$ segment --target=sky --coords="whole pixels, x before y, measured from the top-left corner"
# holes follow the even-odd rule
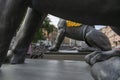
[[[50,17],[51,23],[51,24],[55,25],[57,28],[57,26],[59,19],[58,17],[52,15],[48,15],[49,19]],[[99,25],[95,25],[95,28],[98,30],[106,26]]]
[[[56,26],[56,28],[59,20],[59,18],[57,17],[52,15],[48,15],[48,16],[50,19],[52,24]]]

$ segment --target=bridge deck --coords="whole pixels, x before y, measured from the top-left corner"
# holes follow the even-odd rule
[[[64,60],[47,60],[41,59],[43,60],[39,59],[27,59],[25,63],[26,64],[12,65],[8,64],[4,64],[1,68],[0,73],[0,80],[93,80],[93,79],[90,74],[90,68],[88,64],[87,65],[84,61],[80,61]]]

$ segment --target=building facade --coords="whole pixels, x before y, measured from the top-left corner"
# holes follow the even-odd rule
[[[102,32],[108,37],[113,48],[114,47],[120,46],[120,36],[115,33],[109,26],[107,26],[99,30]]]
[[[51,43],[51,47],[55,42],[55,40],[57,36],[58,32],[57,28],[55,28],[54,27],[53,32],[50,33],[47,37],[48,41]]]

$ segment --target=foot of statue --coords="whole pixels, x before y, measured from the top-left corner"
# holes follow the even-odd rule
[[[60,50],[56,47],[54,46],[47,49],[50,51],[56,51]]]
[[[5,57],[5,54],[4,56],[0,56],[0,67],[1,67],[4,61]]]
[[[5,59],[4,63],[10,63],[10,61],[13,55],[13,51],[12,50],[8,50],[7,57]]]
[[[18,50],[16,51],[15,51],[11,59],[10,63],[13,64],[23,64],[25,60],[26,51],[22,50]]]
[[[96,63],[97,62],[103,61],[115,56],[120,56],[120,49],[111,49],[113,50],[103,51],[96,51],[92,53],[87,55],[85,58],[87,63],[91,64],[91,65]]]
[[[96,63],[97,62],[103,61],[108,59],[113,56],[109,55],[111,54],[106,54],[106,51],[94,51],[96,52],[92,52],[92,53],[85,56],[85,59],[88,64],[92,65]]]
[[[0,67],[1,67],[3,62],[0,60]]]
[[[16,54],[15,53],[11,59],[10,63],[13,64],[23,64],[25,60],[25,56],[21,55],[23,56]]]

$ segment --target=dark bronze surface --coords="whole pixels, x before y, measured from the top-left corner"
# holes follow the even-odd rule
[[[30,60],[32,59],[27,59],[25,63],[26,64],[14,65],[5,64],[1,67],[0,74],[0,80],[93,80],[93,79],[90,74],[90,66],[83,61],[79,61],[65,60],[48,60],[34,59]]]
[[[48,49],[51,51],[55,51],[59,50],[60,47],[62,42],[66,36],[67,37],[68,37],[75,40],[81,41],[85,41],[85,43],[89,46],[87,46],[83,48],[82,49],[82,45],[81,48],[77,50],[80,52],[95,51],[100,51],[98,50],[106,51],[111,50],[111,45],[109,40],[107,36],[103,33],[95,29],[94,26],[86,25],[82,24],[82,25],[75,27],[77,26],[69,27],[67,25],[67,21],[63,19],[60,19],[58,23],[58,32],[55,42],[53,46]]]

